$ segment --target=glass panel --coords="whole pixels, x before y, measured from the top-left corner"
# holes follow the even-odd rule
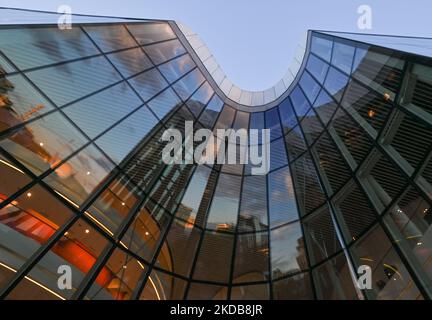
[[[341,107],[335,115],[332,124],[333,127],[337,133],[339,138],[343,141],[344,145],[348,150],[357,163],[360,164],[365,157],[370,153],[373,146],[370,140],[363,129],[349,117],[345,111]]]
[[[170,260],[171,264],[166,265],[166,270],[183,276],[189,277],[198,246],[201,235],[201,231],[193,226],[192,224],[183,222],[176,219],[172,223],[166,239],[166,243],[168,250],[170,253]]]
[[[370,206],[367,199],[362,191],[355,185],[352,187],[350,187],[349,192],[339,204],[339,208],[342,214],[343,218],[343,224],[347,229],[350,235],[346,235],[347,239],[346,240],[348,243],[357,239],[364,231],[368,230],[373,223],[377,218],[374,210]],[[361,215],[357,214],[361,211]]]
[[[334,44],[334,49],[332,59],[332,64],[348,74],[350,74],[351,70],[352,63],[354,55],[355,47],[351,45],[345,44],[338,41],[337,40]]]
[[[176,216],[186,221],[192,226],[195,222],[196,216],[198,212],[202,198],[203,198],[206,186],[211,172],[210,168],[203,166],[198,166],[193,176],[185,193],[181,204],[177,212]]]
[[[329,65],[320,59],[314,56],[315,55],[310,55],[308,61],[306,68],[321,84],[323,83],[328,71]]]
[[[31,182],[31,179],[20,169],[16,166],[12,164],[9,160],[0,155],[0,204],[5,200]]]
[[[141,48],[137,48],[110,54],[106,56],[109,57],[108,58],[125,78],[130,77],[136,74],[152,67],[152,64],[145,54]]]
[[[267,206],[266,181],[266,176],[244,176],[243,181],[242,198],[240,204],[240,211],[238,231],[241,232],[266,230],[268,227]]]
[[[341,188],[351,177],[351,173],[344,161],[344,160],[337,149],[330,139],[329,135],[324,132],[315,144],[314,152],[316,156],[318,156],[317,166],[319,165],[320,174],[323,178],[328,180],[334,192]]]
[[[327,90],[335,99],[335,100],[340,101],[341,98],[343,94],[345,88],[348,83],[348,77],[343,74],[332,67],[330,67],[324,86]]]
[[[157,206],[152,201],[147,201],[140,209],[138,213],[122,239],[122,243],[130,250],[147,261],[150,261],[158,248],[161,236],[164,234],[168,225],[171,216],[167,214],[165,210]],[[170,264],[171,266],[171,257],[165,242],[161,248],[158,261],[160,267],[167,269]]]
[[[288,166],[277,171],[275,171],[269,174],[269,192],[270,226],[273,228],[282,224],[295,220],[299,217],[290,173]]]
[[[266,128],[270,129],[270,135],[271,141],[272,141],[278,138],[282,135],[282,133],[280,125],[280,121],[279,117],[278,110],[277,108],[273,108],[265,113]],[[247,129],[247,126],[243,128]]]
[[[216,230],[220,230],[233,232],[237,223],[238,210],[240,194],[241,177],[228,174],[221,173],[218,182],[208,217],[207,228]]]
[[[233,274],[233,282],[237,283],[265,281],[269,278],[269,263],[268,232],[259,232],[250,234],[238,235],[237,239],[235,255],[235,260]]]
[[[56,297],[60,296],[69,300],[86,274],[89,272],[107,244],[107,240],[103,237],[97,231],[82,220],[77,221],[38,263],[30,271],[27,276],[42,285],[39,287],[51,293]],[[8,296],[8,299],[37,299],[37,297],[29,284],[29,280],[23,279],[13,290]],[[63,290],[59,289],[58,284],[59,275],[58,268],[63,265],[71,267],[72,290]],[[103,287],[110,279],[113,274],[107,269],[103,269],[94,282]]]
[[[189,71],[195,67],[195,64],[189,55],[184,55],[166,63],[161,65],[158,67],[161,72],[168,81],[170,83],[171,83],[178,79]]]
[[[188,300],[223,300],[227,299],[227,288],[222,286],[202,284],[196,283],[192,283],[189,290],[188,295]]]
[[[127,218],[129,213],[134,207],[141,197],[143,197],[142,193],[132,181],[130,178],[120,175],[107,187],[86,212],[87,216],[88,216],[111,235],[116,231],[123,221]]]
[[[79,127],[82,130],[92,139],[138,107],[142,104],[141,100],[134,93],[125,82],[123,82],[115,86],[109,88],[67,107],[63,110],[69,118],[73,120]]]
[[[290,96],[291,100],[297,115],[300,121],[301,120],[303,116],[304,117],[311,106],[310,105],[300,88],[300,87],[297,86],[293,91]]]
[[[135,77],[130,79],[129,81],[135,89],[145,101],[147,101],[168,86],[167,82],[164,79],[157,69],[153,69]]]
[[[92,55],[100,53],[90,40],[80,28],[73,28],[65,32],[59,28],[47,27],[36,27],[34,28],[8,28],[0,31],[0,46],[2,51],[18,68],[22,70],[39,66],[61,62]]]
[[[272,277],[274,280],[289,274],[298,272],[301,270],[309,269],[305,252],[303,236],[299,221],[271,231],[271,238],[270,242],[271,246],[270,252],[271,256]]]
[[[321,88],[319,84],[310,76],[308,72],[304,72],[299,82],[301,87],[305,93],[309,101],[309,102],[313,103],[315,100]]]
[[[224,283],[228,283],[230,271],[233,246],[233,235],[217,232],[205,232],[199,254],[197,258],[194,275],[193,278],[208,281],[214,281]]]
[[[323,90],[322,89],[313,106],[315,111],[320,117],[325,126],[326,126],[332,117],[337,107],[337,105],[331,97]]]
[[[420,264],[430,280],[432,277],[432,270],[431,266],[432,260],[432,241],[431,237],[432,211],[430,205],[423,196],[421,196],[417,190],[411,187],[408,191],[391,210],[387,219],[392,221],[397,229],[400,231],[401,236],[395,241],[403,244],[410,249],[410,251]]]
[[[83,27],[84,29],[94,41],[100,49],[104,52],[108,52],[121,49],[133,47],[138,45],[130,35],[129,33],[123,25],[103,25],[99,26],[87,26]],[[68,32],[63,32],[64,34]]]
[[[140,44],[146,44],[150,43],[164,40],[174,38],[175,36],[170,26],[166,23],[144,23],[142,24],[128,24],[127,27],[132,34],[135,38]]]
[[[306,143],[304,139],[302,131],[300,127],[301,126],[297,126],[285,137],[288,155],[290,160],[291,161],[296,160],[295,159],[307,150]]]
[[[48,68],[34,71],[27,73],[27,76],[46,94],[52,99],[54,103],[60,106],[92,93],[116,82],[121,80],[120,76],[117,72],[104,57],[97,57],[86,59]]]
[[[0,264],[1,268],[0,285],[0,289],[13,276],[15,271],[19,269],[38,249],[50,239],[52,235],[72,217],[73,213],[52,195],[38,184],[30,189],[7,205],[0,209],[0,241],[2,245],[0,247]]]
[[[111,159],[118,164],[122,162],[147,135],[153,128],[157,124],[157,120],[145,106],[131,115],[119,124],[109,131],[96,141],[96,142]]]
[[[366,235],[354,245],[351,251],[361,264],[369,266],[372,270],[372,289],[375,294],[377,299],[382,300],[397,300],[422,299],[421,295],[404,265],[393,248],[391,242],[389,241],[381,227],[377,226]]]
[[[261,285],[238,286],[231,288],[231,300],[268,300],[269,298],[269,288],[267,284],[266,284]]]
[[[331,37],[327,37],[323,35],[319,35],[319,36],[315,34],[312,38],[312,42],[311,47],[312,52],[323,58],[328,61],[330,61],[331,56],[332,52],[332,47],[333,43],[331,39],[333,39]]]
[[[311,264],[315,264],[331,256],[342,249],[339,241],[337,237],[334,225],[330,215],[329,208],[326,206],[310,216],[303,222],[304,224],[305,233],[309,249]]]
[[[98,278],[104,278],[104,281],[94,282],[86,295],[86,299],[95,300],[109,300],[113,299],[118,300],[129,300],[145,269],[145,265],[120,249],[115,249],[105,265],[98,275]]]
[[[97,188],[113,169],[113,164],[107,160],[94,146],[90,145],[81,151],[67,162],[63,164],[43,180],[49,185],[66,200],[77,206],[83,203],[95,190]]]
[[[321,265],[312,272],[316,283],[316,290],[318,299],[333,300],[350,300],[357,299],[357,295],[347,262],[346,258],[343,253],[328,261]]]
[[[307,152],[304,156],[296,160],[291,166],[293,173],[293,177],[298,203],[303,214],[308,214],[324,203],[325,199],[321,185],[312,160],[309,154]]]
[[[186,288],[187,282],[179,278],[174,277],[168,274],[154,270],[153,270],[140,297],[140,300],[182,300],[184,296],[184,292]]]
[[[186,101],[199,86],[203,83],[205,79],[204,77],[198,69],[195,69],[173,85],[174,90],[179,94],[180,98],[184,101]]]
[[[291,102],[289,98],[287,98],[280,104],[279,109],[282,125],[285,133],[289,132],[292,128],[296,126],[298,122],[297,121]]]
[[[347,110],[355,110],[362,118],[364,120],[378,132],[379,132],[386,122],[388,114],[393,108],[393,107],[390,101],[386,101],[385,97],[379,96],[369,89],[354,81],[352,81],[348,86],[342,104]]]
[[[157,117],[161,120],[170,112],[181,105],[181,102],[178,97],[171,88],[168,88],[149,102],[148,105],[151,110],[155,113]]]
[[[213,89],[211,87],[208,82],[205,82],[193,95],[189,100],[188,99],[187,105],[190,111],[197,117],[205,107],[208,102],[214,93]]]
[[[6,130],[51,110],[53,109],[53,106],[32,86],[20,75],[14,75],[0,80],[0,132]]]
[[[199,119],[199,121],[203,124],[205,128],[213,128],[215,122],[223,106],[223,103],[221,99],[216,95],[215,94],[208,104],[206,108],[202,113]]]
[[[270,161],[270,170],[272,171],[287,165],[287,157],[284,140],[282,139],[278,139],[270,144],[270,154],[271,152]]]
[[[312,145],[315,141],[322,133],[324,129],[321,123],[314,110],[315,109],[310,109],[310,110],[304,117],[301,122],[301,127],[302,125],[304,135],[309,145]]]
[[[173,40],[171,41],[165,42],[152,45],[144,47],[144,49],[154,64],[158,65],[166,61],[185,53],[186,51],[178,40]]]
[[[84,136],[79,133],[68,120],[58,113],[52,113],[25,126],[19,131],[5,139],[0,141],[0,146],[11,154],[25,166],[37,175],[38,175],[55,166],[69,155],[87,142]],[[62,174],[59,169],[58,174]]]
[[[310,300],[314,299],[311,283],[310,277],[308,273],[301,273],[282,280],[276,281],[273,284],[273,298],[277,300]]]

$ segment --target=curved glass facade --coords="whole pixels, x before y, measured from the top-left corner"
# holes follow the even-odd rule
[[[432,201],[432,59],[313,31],[309,32],[304,60],[294,81],[275,106],[262,111],[254,108],[237,108],[218,88],[178,32],[169,21],[90,23],[74,24],[72,30],[61,30],[52,25],[0,26],[0,297],[9,299],[428,299],[432,297],[432,251],[430,206]],[[162,133],[169,128],[177,128],[184,133],[184,122],[193,120],[195,129],[270,129],[271,166],[268,175],[254,176],[249,164],[167,165],[162,160]],[[358,267],[368,265],[372,271],[372,290],[359,289],[356,283]],[[65,266],[71,270],[71,289],[63,289],[59,279]]]

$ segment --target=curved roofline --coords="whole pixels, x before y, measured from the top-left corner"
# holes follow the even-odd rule
[[[227,99],[229,102],[233,103],[240,109],[245,109],[245,111],[259,111],[258,109],[266,110],[276,105],[279,101],[291,87],[303,65],[308,46],[308,42],[310,32],[305,32],[302,36],[296,50],[295,55],[283,78],[270,88],[260,91],[252,91],[242,89],[233,83],[225,73],[205,43],[201,39],[198,34],[193,31],[183,23],[175,21],[170,24],[184,45],[188,46],[195,55],[194,59],[207,73],[209,77],[213,80],[214,84]]]

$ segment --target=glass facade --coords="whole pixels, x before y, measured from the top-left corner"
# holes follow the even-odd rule
[[[172,21],[142,21],[125,23],[75,24],[71,30],[60,30],[49,25],[0,27],[0,299],[425,299],[432,298],[432,82],[432,59],[317,32],[309,32],[306,54],[296,80],[276,103],[242,109],[221,92]],[[253,176],[249,164],[167,165],[162,160],[162,133],[169,128],[184,130],[184,121],[194,121],[195,129],[270,128],[271,169],[266,176]],[[372,290],[363,290],[356,286],[357,270],[363,264],[372,269]],[[72,290],[62,290],[58,285],[61,266],[69,266],[72,273]]]

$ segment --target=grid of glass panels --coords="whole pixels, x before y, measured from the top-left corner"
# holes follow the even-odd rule
[[[301,76],[286,99],[278,106],[264,112],[244,112],[224,103],[224,97],[219,97],[168,24],[163,22],[75,26],[70,34],[47,25],[36,28],[1,28],[0,33],[0,244],[0,297],[10,299],[388,299],[422,299],[431,297],[430,239],[432,179],[431,61],[314,32],[309,39],[309,49]],[[271,169],[266,176],[253,176],[250,165],[165,165],[161,160],[163,130],[174,127],[182,131],[186,120],[193,120],[196,128],[271,128]],[[373,272],[373,290],[358,290],[353,279],[359,265],[369,265]],[[61,290],[57,285],[60,267],[66,265],[72,269],[72,290]]]

